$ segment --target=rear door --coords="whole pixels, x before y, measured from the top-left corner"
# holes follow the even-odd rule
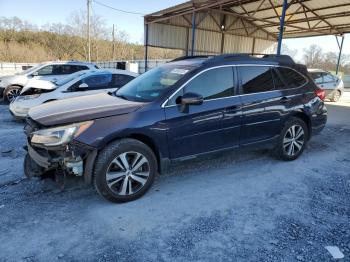
[[[244,146],[271,139],[275,136],[275,128],[280,124],[280,120],[278,112],[278,108],[272,108],[276,105],[278,105],[281,98],[281,93],[275,90],[274,85],[271,66],[248,65],[250,66],[238,66],[238,69],[240,77],[240,91],[242,103],[242,113],[243,115],[241,137],[241,145]],[[267,106],[269,110],[265,110]]]
[[[170,155],[172,159],[228,148],[239,146],[239,141],[241,121],[241,104],[239,96],[236,96],[235,86],[237,82],[234,76],[234,69],[231,65],[226,67],[213,68],[205,71],[196,76],[191,80],[179,91],[173,96],[165,107],[166,123],[168,127],[168,142]],[[202,105],[190,105],[187,112],[181,112],[180,107],[177,103],[180,97],[189,92],[203,95],[204,101]]]

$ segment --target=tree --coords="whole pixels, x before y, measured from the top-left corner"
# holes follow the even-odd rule
[[[283,44],[282,45],[282,54],[288,55],[292,57],[293,58],[295,58],[297,56],[298,52],[298,50],[296,49],[292,49],[287,46],[289,45]]]
[[[306,48],[303,49],[304,54],[303,56],[305,65],[308,67],[312,68],[315,67],[319,67],[322,62],[322,48],[317,45],[311,45],[310,47]]]

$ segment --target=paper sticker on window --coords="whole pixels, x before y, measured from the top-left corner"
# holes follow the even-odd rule
[[[187,73],[189,70],[184,69],[180,69],[174,68],[176,69],[173,69],[170,73],[183,75]]]

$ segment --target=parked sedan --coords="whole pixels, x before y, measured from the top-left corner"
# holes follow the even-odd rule
[[[7,76],[0,77],[0,97],[3,97],[5,101],[10,102],[14,101],[15,99],[20,93],[23,87],[28,84],[29,81],[33,79],[38,80],[55,80],[63,78],[70,74],[83,70],[99,69],[96,65],[91,63],[75,61],[58,61],[52,62],[43,63],[16,74]]]
[[[136,77],[137,74],[124,70],[110,69],[112,70],[100,69],[96,69],[94,70],[86,70],[75,73],[66,77],[66,78],[53,82],[41,80],[37,80],[30,82],[35,86],[25,86],[22,91],[21,95],[16,98],[14,102],[11,103],[9,109],[13,116],[18,119],[25,118],[30,108],[49,102],[62,99],[112,91],[121,87]]]
[[[325,90],[326,94],[326,99],[330,99],[333,103],[339,101],[344,91],[344,85],[343,81],[339,77],[334,75],[327,71],[325,71],[321,69],[310,69],[308,70],[316,84],[321,88]]]

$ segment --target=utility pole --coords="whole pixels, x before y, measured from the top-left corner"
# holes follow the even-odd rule
[[[115,59],[115,28],[113,23],[112,40],[113,38],[112,47],[112,61],[116,60]]]
[[[91,0],[87,0],[87,37],[88,53],[88,61],[91,62],[91,45],[90,28],[90,10]]]

